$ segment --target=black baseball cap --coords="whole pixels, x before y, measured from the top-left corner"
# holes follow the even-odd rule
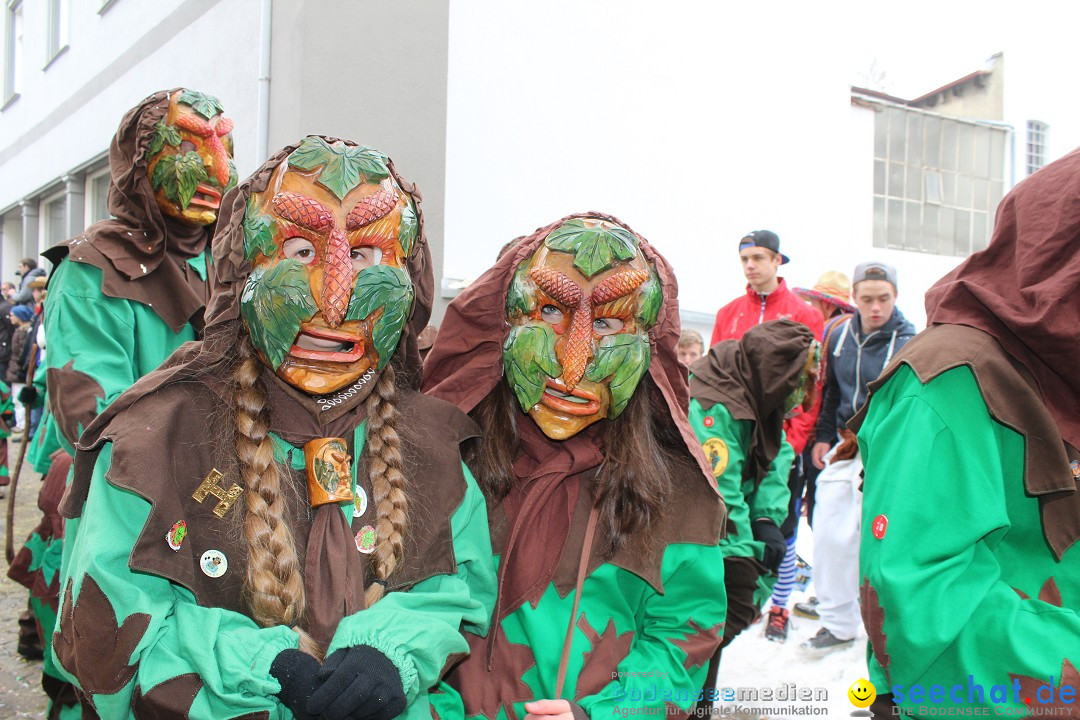
[[[739,243],[739,250],[751,247],[762,247],[770,250],[778,254],[781,258],[781,264],[785,264],[789,262],[789,258],[780,252],[779,247],[779,238],[774,232],[767,230],[757,230],[749,233],[742,238]]]

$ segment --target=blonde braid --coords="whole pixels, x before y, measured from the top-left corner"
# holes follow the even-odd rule
[[[281,486],[281,472],[273,457],[273,442],[269,434],[268,395],[258,376],[261,366],[245,336],[238,343],[238,362],[233,370],[235,415],[237,428],[236,447],[245,504],[244,533],[248,548],[247,574],[245,588],[252,616],[261,626],[294,625],[303,617],[305,606],[304,583],[294,540],[284,519],[286,508]]]
[[[394,366],[390,363],[383,372],[367,402],[367,437],[365,449],[376,512],[375,530],[378,539],[374,554],[376,579],[385,582],[401,561],[404,553],[403,543],[407,525],[408,502],[405,491],[406,482],[400,436],[396,428],[399,415],[397,408],[397,391]],[[365,598],[369,608],[385,594],[385,584],[374,581],[368,588]]]

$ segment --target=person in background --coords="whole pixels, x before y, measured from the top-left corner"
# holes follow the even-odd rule
[[[11,354],[5,379],[12,386],[25,383],[27,368],[25,364],[26,349],[29,338],[29,328],[34,316],[32,309],[24,305],[16,305],[9,314],[9,320],[14,328],[12,338]]]
[[[862,494],[860,490],[862,463],[855,435],[845,426],[866,400],[869,382],[877,378],[890,359],[916,334],[897,306],[897,272],[892,266],[881,262],[866,262],[855,266],[853,295],[858,310],[839,331],[832,334],[824,351],[827,360],[823,402],[812,453],[813,464],[822,471],[817,479],[814,519],[814,583],[819,603],[816,610],[820,617],[821,627],[815,636],[802,644],[806,650],[824,652],[852,642],[861,626],[858,599],[858,543]]]
[[[11,344],[14,327],[11,322],[9,317],[12,309],[14,307],[9,298],[9,294],[4,290],[0,290],[0,368],[4,368],[4,375],[11,356]],[[10,286],[10,282],[5,284]]]
[[[33,303],[32,308],[34,313],[27,330],[27,342],[24,346],[22,364],[29,372],[31,367],[36,371],[43,366],[46,342],[43,321],[44,314],[43,305],[46,295],[46,279],[38,276],[27,285],[31,291]],[[17,399],[29,413],[29,432],[32,437],[36,433],[44,408],[44,403],[32,382],[23,386],[18,392]]]
[[[812,403],[817,382],[820,347],[807,326],[787,319],[764,322],[748,330],[741,340],[726,340],[711,347],[708,354],[692,366],[689,416],[728,508],[728,536],[719,542],[724,555],[724,570],[728,607],[721,651],[757,618],[761,606],[772,592],[785,552],[785,540],[780,528],[789,508],[788,476],[794,452],[783,436],[783,419],[797,407]],[[710,666],[706,687],[714,686],[720,659],[719,651]]]
[[[688,367],[704,355],[704,342],[700,333],[695,330],[689,329],[682,329],[678,343],[678,357],[681,362]]]
[[[25,258],[20,261],[19,268],[17,273],[21,278],[19,289],[12,297],[13,304],[33,305],[33,299],[29,284],[37,278],[44,278],[47,272],[42,268],[38,267],[36,260],[32,258]]]
[[[804,511],[808,521],[812,520],[817,476],[820,472],[812,460],[812,444],[808,442],[797,461],[789,483],[792,494],[791,508],[782,528],[788,543],[788,550],[772,600],[770,622],[766,629],[766,638],[782,642],[787,634],[787,605],[796,577],[797,556],[795,551],[800,519]],[[831,334],[849,320],[856,308],[850,304],[851,282],[847,275],[838,271],[824,272],[812,288],[794,288],[793,291],[821,313],[824,323],[822,344],[827,345]],[[817,597],[811,597],[794,606],[794,614],[818,621]],[[811,414],[816,417],[820,414],[827,357],[823,357],[818,387]],[[774,608],[782,608],[780,613]]]
[[[718,311],[710,345],[724,340],[741,338],[746,331],[758,324],[772,320],[786,318],[807,325],[818,342],[822,337],[822,319],[820,314],[789,289],[784,279],[778,276],[780,266],[789,262],[789,258],[780,252],[780,239],[773,231],[759,230],[748,234],[739,240],[739,255],[747,285],[744,294],[729,303]],[[784,423],[785,438],[794,451],[793,464],[785,470],[789,475],[799,476],[799,458],[808,442],[817,418],[816,406],[804,411],[800,406]],[[766,629],[771,640],[783,641],[787,634],[788,615],[785,604],[772,607]],[[783,566],[786,573],[793,574],[795,565],[794,533],[789,533],[790,543]],[[789,484],[798,481],[789,479]]]
[[[0,297],[7,302],[12,302],[14,296],[17,292],[17,289],[14,284],[8,281],[3,281],[0,285]]]

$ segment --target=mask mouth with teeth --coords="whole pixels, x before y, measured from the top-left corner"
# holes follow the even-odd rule
[[[502,355],[507,381],[517,397],[520,407],[550,439],[563,440],[602,420],[619,416],[651,363],[648,331],[656,321],[662,297],[659,280],[638,246],[637,237],[625,228],[601,218],[573,218],[551,231],[533,255],[518,266],[508,292],[506,311],[511,330]]]
[[[370,148],[310,136],[275,169],[265,191],[250,195],[243,220],[244,254],[253,267],[240,298],[241,315],[261,360],[287,383],[311,395],[329,394],[383,369],[393,356],[412,309],[414,288],[405,266],[418,237],[418,218],[413,198],[399,186],[389,168],[386,156]]]

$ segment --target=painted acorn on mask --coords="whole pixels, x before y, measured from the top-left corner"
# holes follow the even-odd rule
[[[386,156],[370,148],[310,136],[276,169],[265,192],[251,195],[243,221],[245,254],[253,267],[240,299],[241,313],[253,344],[264,362],[288,383],[312,395],[327,394],[383,370],[393,355],[412,308],[414,290],[404,264],[417,239],[418,223],[413,199],[396,184],[387,166]]]
[[[224,116],[222,106],[216,97],[185,89],[177,91],[170,97],[167,115],[155,127],[148,153],[148,172],[158,205],[165,215],[191,225],[211,225],[216,221],[222,196],[238,182],[233,161],[232,121]]]
[[[508,292],[506,310],[511,329],[503,351],[505,375],[522,408],[548,437],[560,441],[603,419],[616,417],[623,411],[650,364],[648,331],[656,321],[662,299],[659,280],[639,249],[636,236],[627,229],[603,219],[586,217],[572,219],[551,231],[540,248],[517,268]]]

